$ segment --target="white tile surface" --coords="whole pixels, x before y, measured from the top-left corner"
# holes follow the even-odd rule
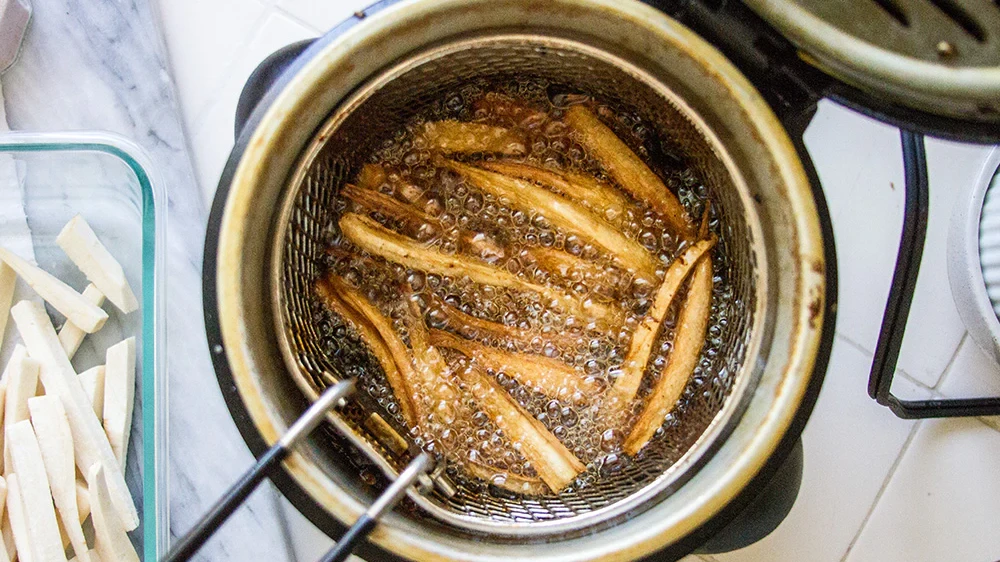
[[[314,0],[279,0],[277,5],[303,22],[322,31],[328,30],[341,22],[356,12],[363,9],[374,2],[374,0],[343,0],[324,2],[318,2]]]
[[[971,337],[966,336],[961,345],[952,364],[948,370],[941,385],[940,392],[947,397],[956,398],[1000,397],[1000,367],[988,356],[983,352]],[[982,418],[987,423],[1000,430],[1000,416]]]
[[[1000,433],[977,420],[924,420],[865,528],[847,558],[847,562],[923,562],[956,561],[991,561],[1000,559],[1000,533],[996,522],[1000,519],[1000,480],[997,469],[1000,465]]]
[[[794,561],[799,562],[839,562],[844,555],[873,504],[913,427],[914,422],[900,420],[884,407],[879,406],[866,395],[865,384],[871,355],[842,338],[836,338],[826,379],[815,409],[803,434],[805,465],[800,493],[789,515],[773,533],[749,548],[713,557],[720,562]],[[920,395],[921,391],[910,383],[908,391]],[[899,380],[899,386],[909,385],[907,380]]]

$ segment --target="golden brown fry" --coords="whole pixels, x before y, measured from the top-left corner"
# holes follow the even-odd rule
[[[657,335],[667,312],[681,285],[698,263],[711,263],[710,252],[716,241],[714,237],[696,243],[688,247],[669,267],[651,306],[633,333],[629,350],[626,355],[622,367],[623,371],[612,390],[624,406],[634,397],[637,392]],[[709,278],[711,273],[709,264]]]
[[[686,299],[679,314],[677,329],[668,363],[655,384],[640,415],[625,441],[624,449],[627,454],[635,455],[650,440],[680,397],[698,362],[705,339],[712,299],[712,271],[710,258],[697,261]]]
[[[459,240],[462,250],[492,264],[505,257],[506,253],[503,247],[491,236],[483,232],[465,231],[460,233]]]
[[[583,105],[575,105],[567,109],[564,120],[578,133],[579,140],[590,154],[599,161],[607,173],[625,190],[641,201],[645,202],[665,218],[675,231],[685,237],[690,237],[693,232],[687,213],[678,199],[655,173],[591,111]]]
[[[360,188],[347,183],[341,190],[341,195],[363,207],[371,212],[376,212],[405,223],[409,229],[415,231],[419,239],[428,239],[438,235],[442,232],[443,228],[439,220],[409,204],[401,202],[389,196],[373,190]]]
[[[447,154],[484,152],[511,155],[523,155],[526,151],[526,140],[516,133],[506,128],[479,123],[462,122],[454,120],[444,120],[424,123],[418,133],[418,138],[422,138],[431,146]]]
[[[520,163],[505,161],[483,161],[480,166],[491,171],[537,183],[561,195],[580,201],[584,205],[598,213],[606,220],[616,226],[620,224],[630,203],[624,195],[615,188],[588,174],[569,171],[557,171]]]
[[[603,280],[607,272],[598,264],[585,260],[567,252],[551,248],[535,247],[524,250],[541,268],[550,273],[562,278],[573,280],[575,274],[590,280],[590,284],[599,283]]]
[[[416,368],[423,376],[422,385],[410,385],[416,393],[413,398],[416,403],[430,405],[430,411],[436,413],[442,422],[448,424],[454,423],[457,417],[456,408],[459,404],[460,398],[458,390],[450,383],[450,368],[440,352],[431,345],[423,316],[416,302],[411,298],[409,299],[410,315],[407,325]]]
[[[316,281],[316,291],[326,306],[352,325],[377,358],[396,397],[405,421],[412,426],[417,424],[417,418],[408,381],[414,378],[406,347],[391,326],[391,322],[386,318],[360,294],[339,277],[333,275]]]
[[[480,340],[489,338],[499,342],[512,342],[520,347],[530,347],[539,341],[551,343],[559,348],[573,348],[577,343],[577,337],[567,333],[546,333],[536,330],[513,327],[497,322],[486,320],[467,314],[438,297],[431,295],[430,299],[435,308],[442,313],[447,327],[465,338]]]
[[[536,389],[547,396],[572,401],[579,401],[599,390],[595,381],[590,381],[570,365],[554,359],[538,355],[507,352],[439,330],[432,330],[430,337],[433,345],[450,348],[471,358],[484,367],[499,372],[504,372],[529,388]]]
[[[637,242],[625,236],[615,227],[588,209],[565,197],[556,194],[527,181],[452,161],[446,161],[446,165],[463,175],[476,187],[499,198],[508,199],[514,207],[530,212],[539,212],[556,227],[575,233],[605,249],[629,270],[650,282],[655,282],[658,261]]]
[[[510,442],[520,444],[520,451],[532,464],[542,480],[556,493],[569,485],[586,466],[536,419],[508,395],[502,387],[474,363],[470,363],[464,368],[459,370],[459,375],[468,387],[469,393],[503,433]]]
[[[600,303],[584,302],[561,290],[524,281],[507,271],[466,256],[445,254],[409,238],[387,229],[375,221],[365,216],[352,213],[347,213],[341,217],[339,224],[344,235],[354,244],[369,253],[414,269],[436,274],[460,277],[464,276],[477,283],[537,293],[552,301],[565,311],[584,317],[590,316],[607,319],[614,318],[615,312]]]
[[[515,493],[533,496],[545,495],[550,491],[548,487],[540,478],[515,474],[492,466],[486,463],[466,460],[463,466],[471,475],[491,484]]]
[[[489,92],[473,102],[472,107],[475,115],[490,118],[498,121],[502,124],[508,124],[529,129],[539,128],[550,121],[549,115],[544,111],[522,101],[498,92]]]
[[[378,164],[364,164],[358,174],[357,179],[357,185],[362,189],[368,189],[374,191],[379,191],[382,185],[388,181],[388,173],[382,165]]]

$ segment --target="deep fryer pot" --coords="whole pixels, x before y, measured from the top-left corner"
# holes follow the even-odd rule
[[[406,558],[583,560],[680,557],[708,541],[707,550],[726,550],[752,541],[773,528],[787,512],[798,488],[802,449],[795,448],[817,395],[832,342],[835,302],[835,258],[825,203],[800,137],[816,100],[787,100],[758,85],[755,87],[720,52],[666,14],[638,3],[562,0],[542,4],[525,0],[380,2],[317,39],[278,51],[253,75],[242,97],[237,117],[237,141],[213,204],[205,252],[205,311],[213,360],[227,402],[248,445],[259,456],[309,403],[324,367],[310,352],[309,328],[296,316],[296,292],[309,285],[311,230],[329,220],[323,201],[352,168],[345,156],[361,131],[391,128],[408,106],[399,98],[449,73],[455,81],[505,65],[556,74],[567,82],[590,81],[583,90],[621,99],[680,138],[713,197],[718,199],[745,315],[725,365],[733,374],[712,391],[701,436],[672,464],[650,465],[662,471],[617,482],[599,493],[530,506],[526,514],[549,511],[533,523],[517,518],[523,505],[486,505],[469,493],[458,500],[430,500],[411,493],[418,507],[386,516],[360,554],[378,560],[389,552]],[[330,435],[315,436],[286,463],[275,483],[308,518],[335,538],[355,520],[380,487],[362,483],[357,468],[360,458]],[[357,117],[374,108],[388,123]]]

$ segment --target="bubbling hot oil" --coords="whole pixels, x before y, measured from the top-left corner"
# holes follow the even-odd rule
[[[384,142],[367,160],[390,171],[387,180],[377,188],[384,194],[414,205],[435,219],[434,225],[403,222],[367,210],[343,198],[336,200],[338,215],[350,211],[367,214],[385,225],[444,253],[471,255],[531,282],[556,286],[580,298],[615,306],[625,314],[615,326],[592,318],[580,318],[546,306],[538,295],[473,283],[469,279],[430,274],[371,257],[338,236],[333,243],[345,251],[332,254],[327,267],[364,292],[392,322],[405,341],[409,343],[406,286],[420,305],[429,328],[468,334],[470,326],[455,326],[445,307],[452,307],[470,316],[538,334],[526,344],[482,337],[483,343],[508,351],[559,359],[602,390],[584,401],[558,399],[521,384],[505,369],[487,372],[589,468],[574,484],[577,489],[623,467],[630,461],[619,451],[646,394],[669,359],[680,297],[668,313],[651,356],[637,401],[625,408],[625,418],[608,419],[605,413],[615,410],[606,392],[619,375],[634,329],[650,305],[657,288],[620,269],[608,254],[574,233],[556,228],[541,214],[509,206],[507,201],[479,191],[454,172],[435,165],[434,154],[417,133],[424,122],[451,119],[508,127],[526,140],[524,155],[515,158],[478,153],[461,158],[470,162],[500,159],[589,174],[613,184],[560,119],[569,103],[594,103],[581,95],[561,93],[543,80],[518,80],[501,84],[474,82],[438,99]],[[430,415],[409,433],[419,446],[450,462],[452,476],[472,483],[461,467],[473,462],[493,469],[492,483],[500,483],[509,474],[534,477],[535,468],[477,405],[456,376],[444,388],[419,386],[414,397]],[[633,114],[595,103],[594,109],[636,153],[662,177],[694,217],[702,215],[707,191],[692,171],[656,137],[651,127]],[[621,216],[604,215],[659,260],[658,278],[685,246],[658,214],[632,198]],[[712,376],[711,358],[720,353],[732,293],[715,256],[713,308],[703,357],[684,393],[690,399]],[[361,386],[403,424],[397,400],[378,369],[360,369]],[[344,338],[357,343],[357,334],[332,314],[328,314],[328,352],[345,359]],[[536,257],[538,249],[557,250],[592,265],[556,272],[542,266]],[[455,373],[469,359],[444,348],[441,352]],[[439,399],[443,390],[458,394],[448,405]]]

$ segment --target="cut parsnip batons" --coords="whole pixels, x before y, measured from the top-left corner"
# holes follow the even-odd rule
[[[113,450],[122,467],[124,467],[127,455],[127,447],[130,434],[134,400],[135,374],[135,338],[131,337],[109,348],[106,353],[106,359],[104,389],[103,420],[104,429]]]
[[[16,551],[8,548],[7,544],[8,536],[5,534],[0,534],[0,562],[10,562],[11,556],[15,554]],[[4,508],[6,503],[7,491],[6,481],[2,478],[0,478],[0,521],[3,521]],[[12,539],[12,536],[8,538]]]
[[[15,473],[18,477],[25,519],[33,551],[33,559],[38,562],[65,562],[66,558],[60,534],[50,488],[38,441],[32,428],[31,422],[24,420],[7,429],[7,438]]]
[[[89,562],[88,549],[80,521],[75,482],[76,482],[72,437],[67,416],[60,400],[54,396],[41,396],[28,399],[31,421],[38,443],[52,495],[62,526],[79,560]]]
[[[58,332],[59,339],[68,357],[72,359],[75,354],[78,350],[86,334],[86,332],[68,320]],[[81,295],[89,302],[99,307],[104,303],[105,297],[103,293],[93,284],[89,284]]]
[[[91,510],[90,496],[88,486],[85,480],[75,480],[75,489],[80,521],[81,525],[85,521],[90,514]]]
[[[128,531],[139,525],[139,517],[122,472],[101,424],[93,413],[93,406],[62,347],[47,315],[41,305],[28,301],[23,301],[12,307],[12,315],[29,354],[41,363],[41,377],[46,393],[59,397],[65,408],[73,436],[76,464],[83,471],[88,471],[96,462],[104,465],[112,499]]]
[[[34,562],[31,538],[28,533],[28,525],[25,515],[23,500],[21,496],[20,486],[16,474],[11,473],[6,479],[7,489],[6,506],[14,545],[16,551],[15,556],[21,562]]]
[[[29,415],[27,400],[35,395],[38,383],[40,366],[38,362],[28,356],[26,348],[20,344],[16,346],[3,377],[7,384],[4,402],[4,415],[3,420],[5,429],[13,427],[15,423],[28,419]],[[10,456],[9,447],[5,439],[4,448],[4,475],[13,472]]]
[[[16,271],[19,276],[40,296],[62,314],[71,322],[87,333],[93,333],[100,329],[108,319],[108,315],[104,310],[88,301],[79,293],[62,281],[6,249],[0,246],[0,258]]]
[[[103,419],[104,398],[105,386],[106,367],[101,364],[79,374],[78,377],[85,391],[92,401],[95,413],[99,418]]]
[[[5,263],[0,260],[0,343],[2,343],[8,321],[10,308],[12,304],[17,275],[15,271]]]
[[[138,562],[139,558],[127,535],[126,530],[112,505],[104,468],[101,464],[97,463],[89,471],[89,489],[91,501],[92,516],[95,533],[95,549],[100,560],[105,561],[128,562]]]
[[[125,276],[121,265],[100,241],[92,229],[82,216],[77,215],[67,223],[57,237],[56,242],[93,284],[123,313],[128,314],[138,309],[138,302]]]

